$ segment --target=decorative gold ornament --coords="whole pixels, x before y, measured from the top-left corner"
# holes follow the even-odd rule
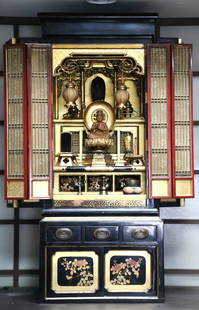
[[[66,87],[64,91],[63,92],[63,97],[66,102],[67,106],[69,106],[74,105],[76,100],[77,100],[78,96],[78,91],[74,82],[73,81],[69,81],[66,85]]]
[[[118,109],[122,110],[122,109],[126,108],[126,105],[129,100],[129,92],[127,91],[127,87],[124,83],[123,81],[120,85],[119,83],[118,89],[115,94],[115,97]]]
[[[66,119],[75,119],[79,117],[80,110],[78,108],[75,101],[77,100],[78,96],[78,91],[76,85],[73,81],[70,81],[66,84],[66,88],[63,93],[63,97],[66,102],[66,103],[65,107],[68,108],[68,112],[63,115],[63,118]]]

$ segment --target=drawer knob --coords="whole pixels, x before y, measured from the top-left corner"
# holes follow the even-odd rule
[[[149,231],[147,229],[143,228],[137,228],[139,229],[134,229],[132,232],[132,238],[137,239],[146,239],[149,235]]]
[[[58,228],[55,233],[57,239],[63,240],[67,240],[71,239],[71,238],[73,234],[71,229],[69,228]]]
[[[100,240],[107,240],[111,235],[111,231],[109,229],[105,228],[98,228],[94,231],[94,235],[95,239]]]

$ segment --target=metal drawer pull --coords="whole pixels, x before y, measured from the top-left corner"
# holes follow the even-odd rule
[[[144,239],[148,237],[149,235],[149,231],[147,229],[143,228],[137,228],[139,229],[134,229],[132,232],[132,238],[137,239]]]
[[[57,239],[63,240],[67,240],[71,239],[71,238],[73,234],[72,230],[69,228],[60,228],[56,230],[55,234]]]
[[[101,240],[105,240],[109,238],[111,235],[111,231],[109,229],[105,228],[98,228],[94,231],[93,235],[94,234],[95,239]]]

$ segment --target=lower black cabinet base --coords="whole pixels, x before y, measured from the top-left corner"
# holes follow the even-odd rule
[[[77,302],[164,302],[163,265],[163,222],[157,217],[56,217],[48,217],[41,220],[41,276],[40,280],[41,288],[41,302]]]

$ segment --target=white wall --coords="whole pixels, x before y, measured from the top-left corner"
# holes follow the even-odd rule
[[[199,226],[194,224],[165,224],[165,268],[170,269],[174,269],[199,270]],[[22,224],[20,226],[19,269],[39,269],[39,259],[38,255],[39,245],[38,225]],[[199,71],[199,58],[198,54],[199,40],[199,26],[189,27],[161,27],[161,36],[170,37],[179,37],[183,39],[185,43],[193,43],[193,71]],[[196,197],[193,199],[186,200],[185,207],[181,208],[161,208],[161,215],[162,219],[199,219],[199,174],[195,178],[195,183]],[[13,233],[13,225],[9,224],[0,225],[0,269],[13,269],[13,244],[14,240]],[[166,285],[183,286],[199,286],[199,275],[187,274],[182,275],[174,274],[166,275]],[[8,209],[3,198],[3,176],[0,176],[0,219],[13,219],[14,209]],[[0,70],[3,70],[2,50],[2,46],[4,42],[14,35],[12,26],[4,26],[0,25]],[[199,77],[194,77],[194,120],[199,120]],[[40,210],[32,208],[20,209],[20,219],[39,219],[41,215]],[[29,36],[40,36],[40,26],[20,26],[20,36],[28,37]],[[38,286],[38,276],[29,276],[25,275],[20,277],[19,282],[19,286]],[[199,145],[198,141],[199,135],[199,127],[195,127],[195,169],[199,170]],[[0,120],[3,120],[3,77],[0,77]],[[0,276],[0,286],[12,286],[12,276]],[[4,169],[3,162],[3,148],[0,148],[0,169]],[[3,139],[3,128],[1,125],[0,130],[0,140],[1,146]]]

